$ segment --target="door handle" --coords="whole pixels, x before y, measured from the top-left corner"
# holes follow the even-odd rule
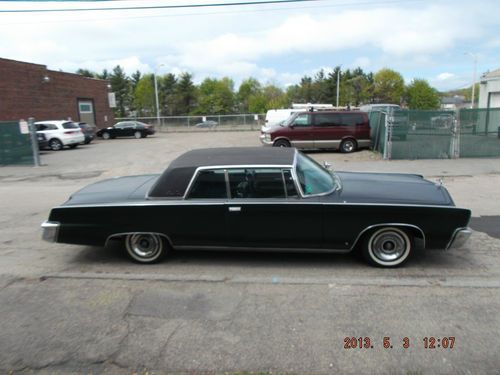
[[[241,212],[241,207],[229,207],[229,212]]]

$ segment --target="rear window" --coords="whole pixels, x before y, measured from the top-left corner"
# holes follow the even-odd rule
[[[79,129],[79,126],[71,122],[65,122],[67,123],[63,123],[62,125],[64,129]]]

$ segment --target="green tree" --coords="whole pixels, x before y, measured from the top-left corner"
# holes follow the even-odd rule
[[[404,80],[400,73],[390,69],[385,68],[378,71],[374,76],[374,101],[381,103],[385,103],[400,104],[401,99],[404,94],[405,89]]]
[[[221,79],[206,78],[201,84],[199,88],[198,104],[195,113],[200,114],[229,114],[234,112],[235,96],[233,91],[234,83],[230,78],[225,77]]]
[[[158,78],[158,86],[159,96],[160,112],[163,114],[173,115],[175,113],[176,99],[175,95],[177,83],[177,79],[175,75],[171,73],[169,73],[162,76]]]
[[[249,103],[250,97],[254,96],[261,92],[261,85],[257,79],[251,77],[241,82],[237,95],[238,106],[241,113],[249,113]]]
[[[77,70],[76,73],[77,74],[90,78],[96,78],[97,76],[97,74],[87,69],[83,69],[81,68]]]
[[[172,100],[172,104],[170,104],[170,114],[175,115],[186,115],[190,114],[196,103],[197,95],[197,89],[192,80],[193,76],[189,73],[186,72],[181,74],[175,87],[174,94]]]
[[[437,90],[431,87],[427,81],[423,79],[414,79],[411,83],[407,88],[406,92],[408,107],[411,109],[415,109],[426,110],[435,109],[439,108],[440,104],[440,98]]]
[[[115,109],[115,116],[122,117],[126,116],[132,102],[132,98],[130,94],[130,81],[121,67],[118,64],[113,70],[112,74],[109,77],[110,82],[112,90],[115,94],[117,105]]]
[[[153,79],[154,79],[152,74],[147,74],[142,77],[137,84],[134,93],[134,103],[135,107],[141,115],[151,115],[155,113],[155,95]]]

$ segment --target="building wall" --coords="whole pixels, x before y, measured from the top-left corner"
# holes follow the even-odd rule
[[[47,70],[45,65],[34,64],[0,58],[0,121],[9,121],[33,117],[37,120],[62,119],[70,118],[75,121],[79,121],[78,99],[92,99],[94,104],[95,121],[98,127],[105,127],[114,124],[114,116],[108,102],[108,81],[88,78],[76,74]],[[50,77],[48,82],[44,80],[46,76]]]
[[[500,108],[500,77],[498,78],[494,78],[482,81],[480,85],[479,102],[479,108],[488,108],[488,100],[489,94],[491,94],[490,103],[490,108]]]

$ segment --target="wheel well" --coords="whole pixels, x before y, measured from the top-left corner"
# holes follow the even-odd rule
[[[394,223],[386,223],[382,224],[378,224],[370,226],[361,231],[351,248],[353,250],[359,248],[360,246],[367,237],[375,231],[382,228],[387,227],[394,227],[405,231],[412,235],[412,238],[417,238],[423,240],[423,245],[425,248],[425,235],[423,231],[418,227],[414,225],[410,224]]]
[[[157,235],[165,239],[172,250],[173,246],[172,242],[168,236],[162,233],[154,232],[148,232],[140,231],[136,232],[130,231],[132,232],[117,233],[109,235],[106,239],[104,246],[106,247],[109,241],[112,240],[117,240],[124,239],[127,235],[134,234],[152,234]]]
[[[353,137],[349,136],[347,136],[343,138],[341,142],[342,143],[347,140],[352,140],[356,145],[357,147],[358,143],[357,140]]]

